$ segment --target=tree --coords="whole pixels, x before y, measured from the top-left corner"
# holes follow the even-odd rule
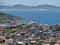
[[[42,42],[44,41],[42,41],[37,44],[38,45],[42,45]]]
[[[16,41],[16,45],[20,45],[17,43]]]
[[[50,45],[54,45],[55,43],[55,41],[53,40],[51,40]]]
[[[28,43],[25,43],[25,45],[28,45]]]
[[[5,43],[5,40],[0,40],[0,43]]]

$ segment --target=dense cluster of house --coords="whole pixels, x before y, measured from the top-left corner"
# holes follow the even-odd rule
[[[22,24],[12,25],[15,26],[19,26],[17,27],[21,26],[23,28],[21,29],[25,31],[11,33],[5,33],[4,29],[5,30],[7,29],[3,28],[0,28],[0,41],[1,45],[52,45],[50,44],[56,45],[60,45],[60,24],[55,24],[51,26],[50,26],[46,24],[39,24],[32,22],[33,23],[26,24]],[[16,28],[10,30],[14,30],[14,31],[18,29]],[[6,34],[8,35],[5,35]],[[2,44],[2,42],[3,42],[3,43]]]

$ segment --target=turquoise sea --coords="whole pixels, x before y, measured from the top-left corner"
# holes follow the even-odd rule
[[[52,25],[56,23],[60,23],[60,11],[3,11],[4,13],[13,14],[11,15],[22,17],[26,19],[26,20],[21,23],[35,22],[41,24],[39,23],[45,24]]]

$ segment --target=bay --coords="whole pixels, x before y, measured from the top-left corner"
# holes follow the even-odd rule
[[[4,11],[2,12],[6,13],[16,16],[22,17],[26,19],[26,20],[20,23],[26,23],[24,24],[31,22],[35,22],[41,24],[45,24],[52,25],[56,23],[60,23],[60,11]]]

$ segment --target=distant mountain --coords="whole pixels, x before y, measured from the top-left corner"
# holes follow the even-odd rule
[[[11,14],[1,13],[0,11],[0,23],[15,23],[23,20],[23,18],[17,16],[9,15]]]
[[[30,7],[25,5],[16,4],[16,5],[11,6],[14,7],[18,7],[16,8],[26,7]]]
[[[11,6],[0,6],[0,11],[43,11],[48,10],[46,11],[51,10],[60,10],[60,7],[55,6],[46,4],[44,5],[33,6],[29,6],[18,4]]]

